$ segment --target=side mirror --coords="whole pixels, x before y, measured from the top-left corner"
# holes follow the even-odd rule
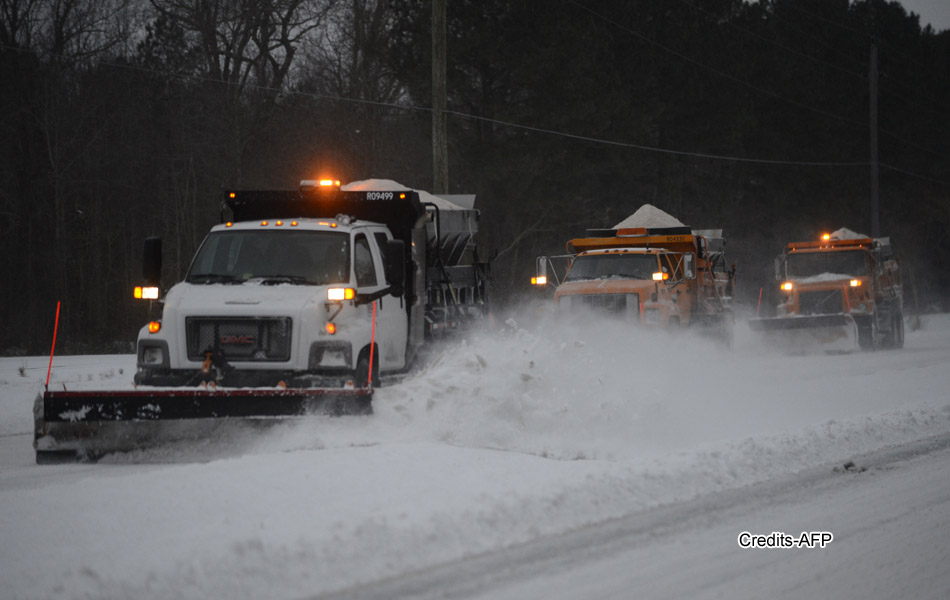
[[[385,249],[385,275],[388,283],[393,290],[393,295],[402,295],[405,278],[405,245],[403,241],[399,240],[389,240]]]
[[[143,257],[143,276],[145,283],[151,286],[160,287],[162,269],[162,245],[161,238],[155,237],[150,237],[145,239]]]
[[[684,278],[689,279],[693,279],[695,276],[693,268],[693,255],[691,254],[684,255],[683,268]]]
[[[787,278],[785,278],[782,273],[782,268],[783,260],[784,256],[778,256],[775,260],[775,277],[776,281],[782,281]]]

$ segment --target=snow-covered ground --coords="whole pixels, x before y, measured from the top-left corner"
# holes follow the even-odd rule
[[[734,350],[726,353],[708,341],[662,334],[623,336],[593,322],[573,327],[500,325],[440,352],[425,370],[375,394],[375,416],[347,418],[314,417],[261,430],[222,430],[209,440],[106,458],[98,464],[35,466],[32,449],[32,403],[45,378],[48,358],[0,358],[0,589],[4,598],[284,598],[307,597],[494,550],[666,504],[775,479],[888,446],[950,432],[950,315],[925,317],[922,330],[908,332],[904,350],[829,356],[784,356],[763,350],[740,326]],[[129,388],[135,361],[133,356],[56,357],[50,388]]]

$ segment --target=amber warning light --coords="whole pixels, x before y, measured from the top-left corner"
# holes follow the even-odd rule
[[[159,287],[151,287],[135,286],[133,292],[134,299],[142,299],[157,300],[159,296]]]
[[[355,298],[355,290],[351,288],[329,288],[327,291],[328,300],[332,301],[351,300]]]
[[[531,280],[532,285],[537,285],[542,286],[547,284],[547,280],[546,276],[541,276],[532,277]]]

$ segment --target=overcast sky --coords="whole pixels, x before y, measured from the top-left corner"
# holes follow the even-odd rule
[[[901,2],[908,11],[919,15],[921,28],[929,24],[936,30],[939,31],[950,29],[950,0],[901,0]]]

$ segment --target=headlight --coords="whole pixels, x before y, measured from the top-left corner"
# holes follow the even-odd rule
[[[356,294],[355,290],[351,288],[329,288],[327,291],[327,296],[329,301],[338,301],[354,299]]]
[[[648,325],[656,325],[660,323],[660,311],[657,309],[648,309],[644,311],[644,323]]]
[[[147,347],[143,349],[142,360],[143,364],[152,365],[161,365],[164,361],[164,353],[162,347]]]

